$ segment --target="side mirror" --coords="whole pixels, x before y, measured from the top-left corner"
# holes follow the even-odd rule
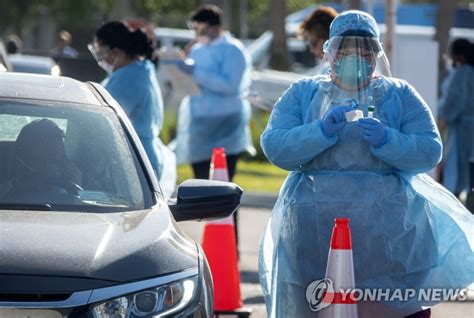
[[[222,218],[229,216],[239,207],[241,197],[243,190],[237,185],[233,183],[220,181],[191,179],[183,182],[179,185],[177,193],[177,198],[168,201],[168,205],[176,221],[197,220],[208,220]]]

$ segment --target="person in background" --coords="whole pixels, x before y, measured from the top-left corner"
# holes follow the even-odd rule
[[[119,103],[122,107],[132,123],[144,147],[150,161],[156,173],[165,196],[169,198],[175,189],[176,177],[176,159],[174,153],[165,146],[159,138],[159,134],[163,124],[163,103],[160,88],[156,77],[154,65],[148,60],[152,57],[153,48],[146,34],[140,28],[132,32],[124,23],[117,21],[112,21],[104,24],[96,31],[93,43],[87,46],[100,66],[108,73],[108,77],[101,83]]]
[[[455,197],[426,174],[440,162],[442,151],[441,139],[429,107],[415,89],[406,81],[391,77],[386,56],[380,44],[380,31],[374,18],[365,12],[353,10],[340,13],[331,24],[329,40],[324,44],[324,56],[330,65],[330,73],[304,79],[292,84],[276,103],[266,128],[261,137],[261,144],[267,158],[280,168],[291,171],[283,185],[260,245],[259,272],[269,317],[315,317],[307,298],[309,285],[325,278],[328,252],[335,218],[349,218],[352,235],[355,283],[357,289],[397,292],[413,289],[417,295],[432,288],[457,289],[467,288],[474,280],[474,237],[471,232],[474,218]],[[357,301],[359,317],[418,317],[430,317],[430,307],[440,301],[435,298],[425,299],[418,297],[399,299],[381,298],[379,292],[378,301],[365,298]],[[350,119],[359,112],[361,118]],[[328,277],[335,280],[342,277]]]
[[[58,37],[58,46],[51,51],[51,56],[54,58],[77,58],[78,56],[78,52],[72,47],[71,46],[72,41],[72,37],[70,33],[64,30],[59,32]]]
[[[443,185],[454,194],[457,196],[464,191],[471,191],[470,187],[474,186],[472,183],[470,186],[470,161],[474,159],[474,44],[466,39],[461,38],[455,40],[451,43],[449,53],[452,65],[452,68],[442,84],[442,93],[438,108],[438,123],[441,130],[446,130],[447,136],[443,169]]]
[[[12,34],[8,36],[6,40],[6,48],[7,54],[20,54],[22,50],[22,45],[23,47],[22,41],[19,36],[15,35],[16,34]]]
[[[323,45],[329,37],[329,26],[337,15],[337,11],[330,7],[320,6],[311,13],[301,24],[299,28],[299,36],[305,40],[311,52],[315,57],[317,59],[318,65],[312,69],[308,71],[308,74],[315,75],[327,73],[329,69],[329,65],[322,63],[323,59]]]
[[[222,29],[222,11],[216,5],[205,5],[190,14],[190,23],[196,34],[196,42],[189,50],[188,58],[177,65],[191,76],[201,89],[201,94],[197,96],[187,96],[181,103],[179,112],[178,121],[176,151],[179,163],[191,163],[195,178],[208,179],[212,150],[216,147],[224,147],[227,155],[228,170],[230,181],[234,176],[239,156],[245,151],[255,154],[255,150],[252,145],[249,126],[251,115],[250,105],[245,99],[242,93],[250,87],[251,63],[250,58],[242,44]],[[237,213],[234,213],[235,229],[237,234]]]

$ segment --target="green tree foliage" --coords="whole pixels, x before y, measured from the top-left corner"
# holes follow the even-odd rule
[[[101,20],[109,14],[114,4],[114,0],[83,0],[79,1],[73,0],[0,0],[0,27],[0,34],[13,33],[19,33],[23,28],[33,25],[41,10],[48,10],[51,16],[61,25],[66,25],[70,27],[74,27],[96,22],[97,20]]]
[[[185,14],[192,11],[200,5],[201,1],[197,0],[183,0],[179,1],[175,0],[133,0],[132,3],[138,14],[145,16],[150,14],[150,12],[155,12],[159,14]]]
[[[201,3],[214,3],[219,5],[225,1],[180,0],[132,0],[133,6],[139,16],[143,17],[158,25],[165,21],[169,26],[180,27],[185,27],[185,22],[189,13],[198,7]],[[247,0],[248,16],[248,22],[250,26],[251,35],[258,36],[264,29],[268,29],[270,22],[268,18],[268,10],[271,0],[258,0],[260,1]],[[318,2],[313,0],[286,0],[289,12],[296,11]],[[235,9],[230,18],[234,20],[238,20],[240,15],[237,10],[238,6],[237,0],[227,0],[230,4],[232,9]],[[239,25],[234,21],[232,21],[232,25]],[[258,34],[251,34],[256,29]],[[170,18],[175,17],[174,19]]]
[[[168,27],[185,28],[188,14],[200,5],[201,1],[197,0],[132,0],[132,5],[137,15],[144,18],[154,24]]]
[[[18,33],[26,27],[33,26],[40,12],[47,9],[52,17],[61,26],[67,28],[79,28],[97,24],[109,18],[116,1],[112,0],[17,0],[0,0],[0,34],[5,35],[9,33]],[[203,3],[222,3],[223,1],[183,0],[130,0],[137,16],[145,18],[157,25],[163,25],[164,21],[168,27],[185,27],[185,22],[189,13]],[[247,0],[248,20],[251,35],[257,36],[271,25],[268,17],[268,7],[271,2],[270,0],[261,0],[257,1]],[[318,2],[313,0],[286,0],[289,13],[298,10]],[[238,19],[238,13],[232,13],[231,19]],[[232,2],[238,0],[226,0]]]

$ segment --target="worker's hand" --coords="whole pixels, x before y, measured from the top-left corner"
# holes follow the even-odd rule
[[[386,129],[382,123],[378,119],[374,118],[360,118],[358,121],[358,125],[361,129],[363,138],[371,145],[375,147],[380,147],[387,142],[387,134]]]
[[[172,64],[176,66],[179,70],[189,75],[191,75],[194,71],[194,60],[189,58],[185,59],[164,59],[163,58],[162,63],[167,64]]]
[[[349,106],[332,106],[324,115],[322,119],[322,129],[324,134],[328,137],[333,137],[345,126],[346,122],[345,113],[353,109]]]

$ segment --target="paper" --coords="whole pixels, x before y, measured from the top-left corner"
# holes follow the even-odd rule
[[[346,121],[347,122],[352,122],[356,121],[361,118],[363,118],[363,112],[360,110],[352,110],[345,113]]]
[[[160,50],[159,55],[162,62],[160,64],[168,75],[173,87],[173,89],[179,92],[183,92],[187,95],[201,95],[201,90],[191,76],[181,71],[173,62],[177,60],[184,60],[184,56],[182,52],[179,48],[167,48]]]

